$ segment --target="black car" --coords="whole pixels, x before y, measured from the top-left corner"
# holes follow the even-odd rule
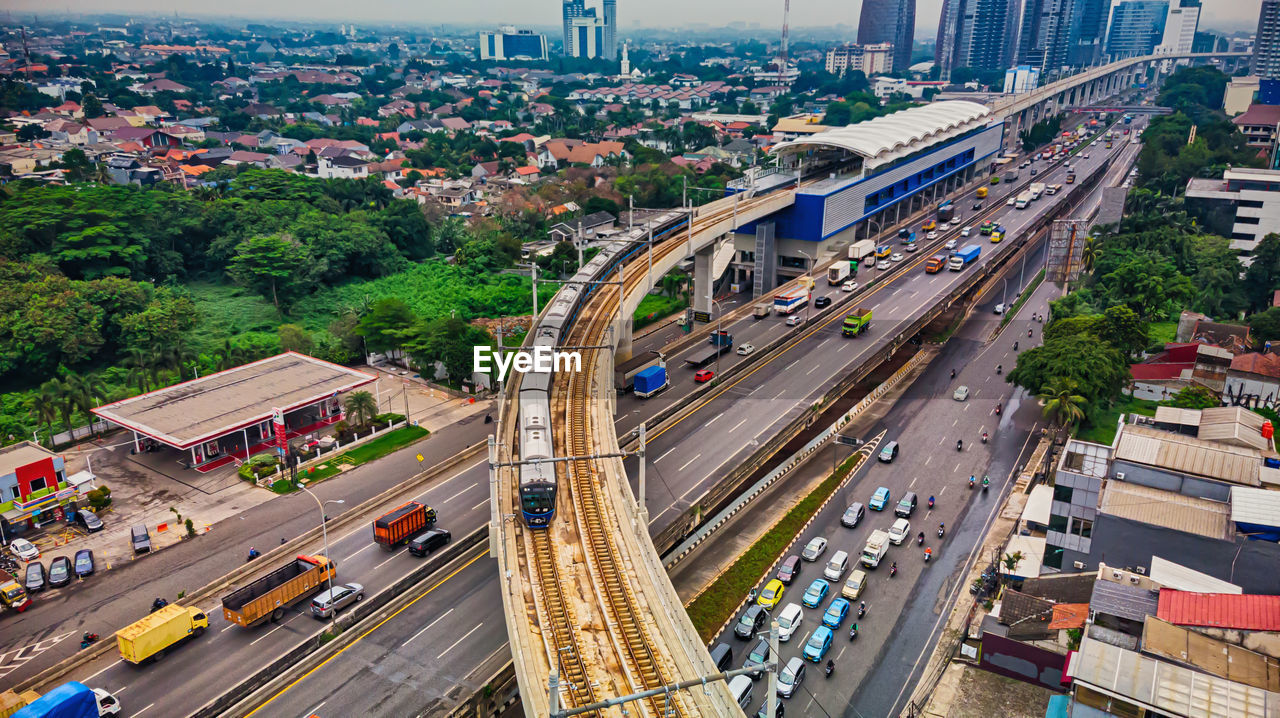
[[[770,654],[768,639],[760,639],[750,652],[743,665],[744,669],[749,668],[762,667],[768,662]],[[760,678],[763,672],[757,671],[749,674],[753,681]]]
[[[73,568],[70,559],[64,556],[60,556],[52,559],[49,569],[47,586],[51,588],[61,587],[69,584],[73,576]]]
[[[31,593],[42,590],[47,587],[47,576],[43,565],[38,561],[33,561],[27,565],[24,584],[28,593]]]
[[[744,612],[734,627],[734,634],[737,638],[745,640],[751,638],[757,631],[762,630],[768,620],[768,613],[762,605],[754,604]]]
[[[103,530],[104,525],[100,518],[94,513],[86,509],[80,509],[74,516],[75,522],[84,528],[87,533],[92,533]]]
[[[820,296],[814,299],[814,307],[819,309],[830,305],[832,302],[831,298],[826,296]]]
[[[775,718],[784,718],[785,712],[785,704],[780,701],[777,704]],[[767,718],[767,701],[761,707],[756,715],[756,718]]]
[[[790,585],[794,580],[801,568],[801,561],[799,555],[791,555],[784,560],[777,571],[776,578],[785,585]]]
[[[451,535],[449,531],[442,529],[431,529],[411,539],[407,545],[409,553],[418,556],[425,556],[451,542]]]
[[[983,203],[979,201],[980,202],[975,202],[972,206],[973,211],[974,210],[981,210],[983,207]]]
[[[79,578],[84,578],[93,574],[95,570],[94,556],[92,550],[83,549],[76,552],[74,560],[74,569],[75,575]]]

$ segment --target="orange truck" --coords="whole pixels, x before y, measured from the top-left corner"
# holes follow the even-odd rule
[[[948,259],[947,255],[941,254],[930,257],[927,261],[925,267],[925,272],[931,274],[940,272],[946,266]]]
[[[434,526],[437,514],[433,508],[416,501],[409,501],[374,520],[373,525],[374,541],[388,550],[406,542],[415,535]]]
[[[292,561],[227,594],[222,600],[224,620],[245,627],[254,626],[269,619],[276,623],[283,618],[288,607],[319,591],[325,582],[332,579],[336,573],[336,565],[324,556],[297,555]]]

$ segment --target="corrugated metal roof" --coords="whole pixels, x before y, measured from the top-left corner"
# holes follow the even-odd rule
[[[1022,520],[1044,525],[1049,524],[1053,494],[1053,488],[1045,484],[1038,484],[1030,493],[1021,516]]]
[[[1197,435],[1200,440],[1224,442],[1264,450],[1270,448],[1270,441],[1261,435],[1262,427],[1265,420],[1261,415],[1240,407],[1218,407],[1203,410]]]
[[[1154,466],[1171,470],[1255,487],[1260,484],[1259,471],[1261,456],[1257,450],[1244,447],[1227,446],[1137,425],[1124,425],[1115,450],[1115,459]]]
[[[1280,710],[1280,694],[1203,673],[1145,656],[1139,653],[1110,645],[1085,636],[1078,651],[1068,665],[1067,674],[1077,681],[1173,716],[1192,716],[1207,718],[1268,718]]]
[[[1094,612],[1102,613],[1140,622],[1144,620],[1146,616],[1155,614],[1158,606],[1158,598],[1153,591],[1139,587],[1107,580],[1098,580],[1094,583],[1093,592],[1090,601],[1090,607]]]
[[[1144,626],[1141,647],[1143,652],[1203,670],[1213,675],[1265,690],[1280,691],[1280,660],[1164,621],[1149,615]]]
[[[1232,535],[1229,517],[1230,509],[1227,504],[1126,482],[1112,480],[1107,482],[1100,497],[1099,510],[1105,513],[1129,519],[1218,539],[1226,539]]]
[[[1199,426],[1201,418],[1201,410],[1188,409],[1164,406],[1160,406],[1156,408],[1155,421],[1159,423],[1164,423],[1193,426]]]
[[[1257,631],[1280,631],[1280,595],[1196,593],[1165,588],[1160,590],[1157,617],[1175,624]]]
[[[1256,488],[1235,486],[1231,488],[1231,518],[1232,522],[1274,527],[1280,527],[1280,491]]]
[[[1058,630],[1076,628],[1082,628],[1089,614],[1089,604],[1083,603],[1081,604],[1056,604],[1053,608],[1052,618],[1048,626],[1048,630]]]
[[[1153,554],[1148,574],[1151,580],[1164,587],[1184,591],[1207,593],[1219,593],[1238,594],[1243,593],[1243,588]]]

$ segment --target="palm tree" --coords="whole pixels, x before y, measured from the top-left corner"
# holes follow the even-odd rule
[[[92,419],[91,408],[105,399],[105,393],[104,386],[100,378],[92,375],[88,376],[72,374],[67,376],[65,381],[74,410],[79,411]]]
[[[1082,249],[1081,259],[1082,269],[1086,272],[1092,271],[1100,255],[1101,251],[1099,245],[1098,238],[1094,236],[1090,236],[1086,241]]]
[[[150,370],[150,358],[147,352],[138,348],[129,349],[129,355],[124,363],[128,368],[127,382],[137,387],[140,393],[147,393],[151,389]]]
[[[32,414],[37,422],[44,425],[49,435],[49,444],[53,446],[53,433],[51,424],[58,416],[58,396],[56,388],[53,384],[54,380],[50,380],[40,386],[33,398]]]
[[[1012,553],[1006,553],[1001,560],[1001,562],[1006,570],[1005,575],[1011,575],[1012,573],[1017,567],[1020,561],[1023,560],[1024,556],[1021,551],[1016,551]]]
[[[68,431],[72,429],[72,418],[76,409],[76,403],[74,395],[74,388],[62,379],[54,378],[42,385],[42,391],[47,390],[53,398],[63,426]]]
[[[1043,413],[1045,417],[1050,418],[1060,427],[1065,428],[1074,425],[1085,417],[1082,407],[1087,401],[1083,396],[1078,394],[1078,384],[1075,380],[1064,378],[1056,378],[1043,387],[1038,397],[1044,402]]]
[[[378,412],[377,402],[373,394],[367,391],[357,391],[349,394],[345,400],[344,407],[347,414],[358,419],[358,424],[363,425]]]

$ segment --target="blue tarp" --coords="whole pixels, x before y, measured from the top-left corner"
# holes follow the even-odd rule
[[[98,714],[96,698],[92,690],[82,683],[72,681],[56,687],[37,700],[15,713],[12,718],[97,718]]]

